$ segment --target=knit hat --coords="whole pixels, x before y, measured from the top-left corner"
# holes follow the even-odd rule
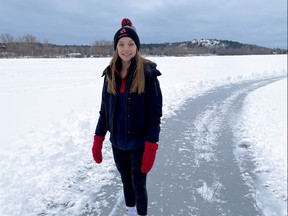
[[[114,36],[114,50],[116,50],[117,44],[120,38],[125,37],[129,37],[134,41],[136,45],[138,50],[140,49],[140,41],[135,28],[132,24],[131,20],[127,18],[124,18],[121,23],[121,25],[122,27],[118,30]]]

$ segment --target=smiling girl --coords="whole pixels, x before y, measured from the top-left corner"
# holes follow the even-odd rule
[[[161,74],[156,68],[156,64],[142,57],[139,52],[140,46],[140,41],[135,29],[129,19],[125,18],[121,23],[122,27],[117,31],[114,37],[114,53],[109,66],[104,70],[103,75],[105,77],[102,92],[102,97],[99,120],[96,127],[92,152],[95,162],[102,163],[102,145],[107,131],[110,131],[110,141],[112,145],[114,160],[121,177],[123,188],[126,207],[126,215],[132,216],[141,215],[147,215],[148,197],[146,187],[146,182],[147,174],[152,168],[158,147],[160,128],[160,122],[162,114],[162,95],[158,79]]]

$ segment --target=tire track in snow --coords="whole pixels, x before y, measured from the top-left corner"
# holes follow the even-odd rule
[[[155,166],[150,174],[148,182],[149,198],[149,215],[159,216],[188,215],[206,216],[217,215],[241,215],[250,216],[264,215],[259,208],[254,196],[255,192],[244,179],[233,153],[235,145],[233,142],[233,129],[235,118],[240,110],[245,96],[250,92],[260,87],[281,79],[279,78],[266,79],[249,81],[236,84],[219,87],[203,95],[193,99],[188,100],[182,108],[176,112],[176,115],[163,121],[160,142],[160,147],[157,157]],[[247,172],[246,175],[252,175]]]

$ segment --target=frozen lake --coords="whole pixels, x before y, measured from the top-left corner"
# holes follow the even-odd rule
[[[97,200],[99,193],[107,186],[116,184],[114,180],[118,178],[111,153],[108,139],[105,140],[105,148],[103,152],[104,161],[101,165],[97,165],[92,161],[91,150],[93,135],[98,115],[101,91],[103,80],[101,76],[103,70],[109,64],[110,58],[101,58],[97,59],[0,59],[0,128],[1,132],[0,147],[1,152],[0,161],[1,186],[0,191],[0,215],[35,215],[39,214],[50,215],[77,215],[92,211],[97,215],[97,208],[117,205],[106,200]],[[164,99],[164,106],[163,127],[168,119],[176,118],[181,109],[188,100],[199,98],[211,90],[223,86],[280,77],[285,78],[249,94],[243,102],[243,111],[239,112],[238,127],[242,132],[238,134],[238,139],[243,139],[255,144],[251,149],[251,156],[256,166],[255,170],[251,170],[254,174],[261,173],[263,181],[260,186],[271,189],[270,195],[279,201],[284,216],[287,211],[287,181],[287,172],[282,173],[287,167],[287,125],[287,54],[266,56],[217,56],[195,57],[152,57],[148,59],[156,62],[163,76],[159,77]],[[151,181],[157,183],[153,172],[167,161],[159,161],[164,158],[164,150],[151,174]],[[193,188],[193,194],[201,189],[209,191],[214,186],[203,182],[201,186]],[[266,215],[273,215],[273,206],[268,206]],[[113,201],[121,203],[121,188],[119,188],[118,200]],[[160,141],[161,148],[170,148]],[[265,146],[258,145],[265,140]],[[267,120],[262,116],[271,116]]]

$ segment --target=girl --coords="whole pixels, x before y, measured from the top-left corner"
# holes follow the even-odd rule
[[[156,64],[149,61],[142,57],[139,52],[140,46],[140,41],[135,29],[130,20],[126,18],[121,21],[122,27],[117,31],[114,37],[114,53],[109,66],[104,70],[103,75],[105,78],[103,86],[100,114],[96,128],[92,150],[94,160],[98,163],[102,163],[102,145],[107,131],[110,131],[110,140],[112,147],[115,164],[121,176],[122,181],[126,207],[126,215],[133,216],[139,215],[147,215],[147,210],[148,200],[146,186],[146,180],[147,174],[153,166],[157,151],[160,129],[160,121],[162,114],[162,95],[158,79],[161,74],[156,68]]]

